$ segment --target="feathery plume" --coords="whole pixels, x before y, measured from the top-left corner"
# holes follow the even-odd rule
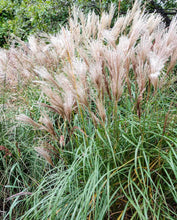
[[[37,123],[29,117],[23,114],[21,114],[17,116],[16,117],[17,120],[25,123],[28,124],[32,125],[34,128],[41,129],[41,125],[38,123]]]
[[[33,36],[29,36],[28,39],[28,46],[31,51],[35,54],[37,53],[39,49],[37,39]]]
[[[35,149],[37,153],[43,157],[53,168],[54,166],[54,165],[50,156],[50,155],[45,148],[41,147],[36,147],[33,149]]]
[[[53,127],[53,124],[46,113],[43,112],[41,118],[40,116],[39,122],[40,122],[45,126],[41,126],[42,129],[47,131],[49,133],[54,136],[56,135]]]
[[[95,103],[96,101],[96,103],[99,115],[103,122],[105,122],[106,118],[106,112],[103,104],[101,100],[97,99],[96,99]]]

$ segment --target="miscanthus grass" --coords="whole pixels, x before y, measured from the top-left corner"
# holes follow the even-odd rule
[[[165,28],[161,16],[157,14],[147,14],[141,9],[139,1],[136,1],[132,10],[112,21],[115,9],[111,4],[109,13],[103,12],[100,18],[93,12],[85,15],[75,7],[67,27],[62,27],[60,32],[56,35],[44,35],[39,39],[31,36],[27,44],[21,42],[21,46],[17,49],[13,47],[8,51],[0,51],[8,57],[13,49],[16,59],[1,59],[1,78],[6,80],[7,86],[25,82],[24,73],[28,72],[29,80],[39,85],[44,96],[36,110],[36,117],[31,117],[30,113],[17,115],[17,120],[26,124],[18,125],[25,133],[34,132],[30,139],[34,141],[29,158],[30,162],[25,162],[25,158],[28,154],[23,155],[25,166],[32,166],[36,184],[27,183],[23,185],[25,176],[27,171],[23,170],[21,180],[23,184],[14,194],[12,189],[17,183],[11,185],[11,193],[7,199],[9,203],[9,210],[3,214],[4,219],[75,219],[79,220],[88,219],[99,220],[106,219],[177,219],[177,137],[177,90],[175,67],[177,59],[177,18],[174,17],[169,27]],[[18,77],[19,81],[11,80],[11,68],[18,70]],[[31,155],[36,155],[34,160]],[[19,71],[21,67],[23,71]]]

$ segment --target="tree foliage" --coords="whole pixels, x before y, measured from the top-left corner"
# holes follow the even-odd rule
[[[69,9],[71,6],[71,1],[45,0],[46,1],[40,0],[35,1],[33,0],[1,0],[0,5],[0,46],[2,46],[12,33],[17,36],[24,40],[30,34],[37,32],[53,32],[59,30],[59,25],[65,23],[69,14]]]

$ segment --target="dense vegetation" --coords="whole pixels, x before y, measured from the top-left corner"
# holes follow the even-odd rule
[[[68,219],[79,220],[123,220],[134,219],[146,220],[177,219],[177,81],[176,65],[177,61],[177,18],[169,16],[170,24],[159,14],[148,14],[144,7],[136,1],[131,11],[124,13],[125,1],[119,5],[107,5],[108,1],[100,1],[97,5],[94,1],[77,1],[75,7],[69,13],[71,18],[66,22],[68,10],[66,6],[61,22],[60,31],[56,34],[47,34],[46,31],[53,32],[57,31],[57,19],[52,18],[52,5],[58,1],[45,1],[45,6],[42,10],[42,1],[35,1],[29,7],[25,7],[26,11],[31,7],[36,7],[34,15],[42,13],[28,29],[17,22],[14,26],[17,30],[18,39],[13,40],[7,49],[0,49],[0,186],[0,217],[4,220],[22,219],[29,220],[47,219],[54,220]],[[3,1],[16,5],[15,10],[30,1]],[[27,24],[29,18],[26,13],[19,12],[19,18],[12,16],[12,23],[25,15]],[[77,7],[78,2],[83,6],[90,5],[84,10]],[[45,31],[39,35],[28,35],[37,31]],[[88,12],[91,7],[95,8],[95,12]],[[63,6],[60,0],[61,6],[56,6],[56,10]],[[45,18],[47,23],[39,21]],[[46,9],[50,16],[46,17]],[[53,23],[50,27],[50,18]],[[162,7],[168,7],[166,3]]]

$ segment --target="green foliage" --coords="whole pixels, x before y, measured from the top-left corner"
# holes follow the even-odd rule
[[[36,188],[43,176],[48,170],[45,162],[41,160],[37,157],[33,147],[35,144],[35,140],[36,136],[40,137],[40,133],[35,131],[28,127],[23,126],[19,126],[15,123],[16,119],[15,120],[16,115],[25,110],[27,114],[30,114],[33,117],[39,117],[39,112],[34,105],[38,101],[40,100],[40,91],[34,86],[32,90],[30,86],[26,86],[24,90],[22,89],[17,90],[13,93],[6,90],[5,93],[5,97],[1,92],[0,101],[0,178],[0,219],[4,219],[4,214],[10,207],[11,202],[7,200],[8,197],[21,191],[25,188],[27,191],[30,185],[31,190]],[[28,104],[32,106],[33,110],[29,113]],[[23,213],[23,210],[20,210],[21,214]]]
[[[0,3],[0,46],[2,46],[12,33],[17,36],[24,40],[31,34],[39,32],[55,32],[59,29],[60,25],[65,23],[69,14],[69,9],[71,6],[71,1],[66,1],[48,0],[44,1],[40,0],[35,1],[31,0],[25,0],[21,1],[15,0],[14,1],[10,0],[2,0]]]
[[[177,190],[176,186],[177,164],[176,155],[177,143],[176,136],[177,132],[176,127],[176,109],[175,105],[170,105],[171,101],[176,102],[175,84],[165,88],[164,91],[159,91],[146,105],[141,120],[138,117],[133,111],[134,106],[129,99],[122,101],[118,106],[117,112],[113,119],[111,102],[107,109],[107,114],[108,122],[104,128],[100,125],[96,127],[86,111],[84,114],[84,122],[80,115],[75,115],[72,127],[76,126],[80,128],[86,127],[86,136],[80,129],[74,131],[71,136],[70,128],[64,125],[62,129],[65,134],[68,138],[67,144],[62,151],[62,158],[67,159],[67,164],[60,159],[55,161],[55,168],[51,168],[35,154],[32,145],[36,135],[39,139],[39,133],[37,134],[28,127],[19,125],[18,127],[11,129],[11,135],[1,133],[1,143],[6,144],[13,156],[4,158],[1,153],[1,160],[5,170],[0,169],[3,174],[2,184],[6,186],[3,197],[8,197],[22,191],[33,192],[30,196],[17,196],[6,203],[9,210],[5,216],[4,214],[4,219],[42,219],[70,219],[85,220],[89,217],[94,220],[97,219],[129,219],[130,216],[135,219],[141,219],[146,220],[151,218],[175,220],[177,216],[176,213]],[[31,93],[29,90],[25,93],[29,95],[30,104],[33,105],[35,90]],[[164,135],[163,131],[165,119],[168,111],[169,113],[168,123]],[[9,130],[11,125],[6,119],[6,126],[2,131]],[[32,116],[37,120],[39,113],[36,108],[35,112]]]

